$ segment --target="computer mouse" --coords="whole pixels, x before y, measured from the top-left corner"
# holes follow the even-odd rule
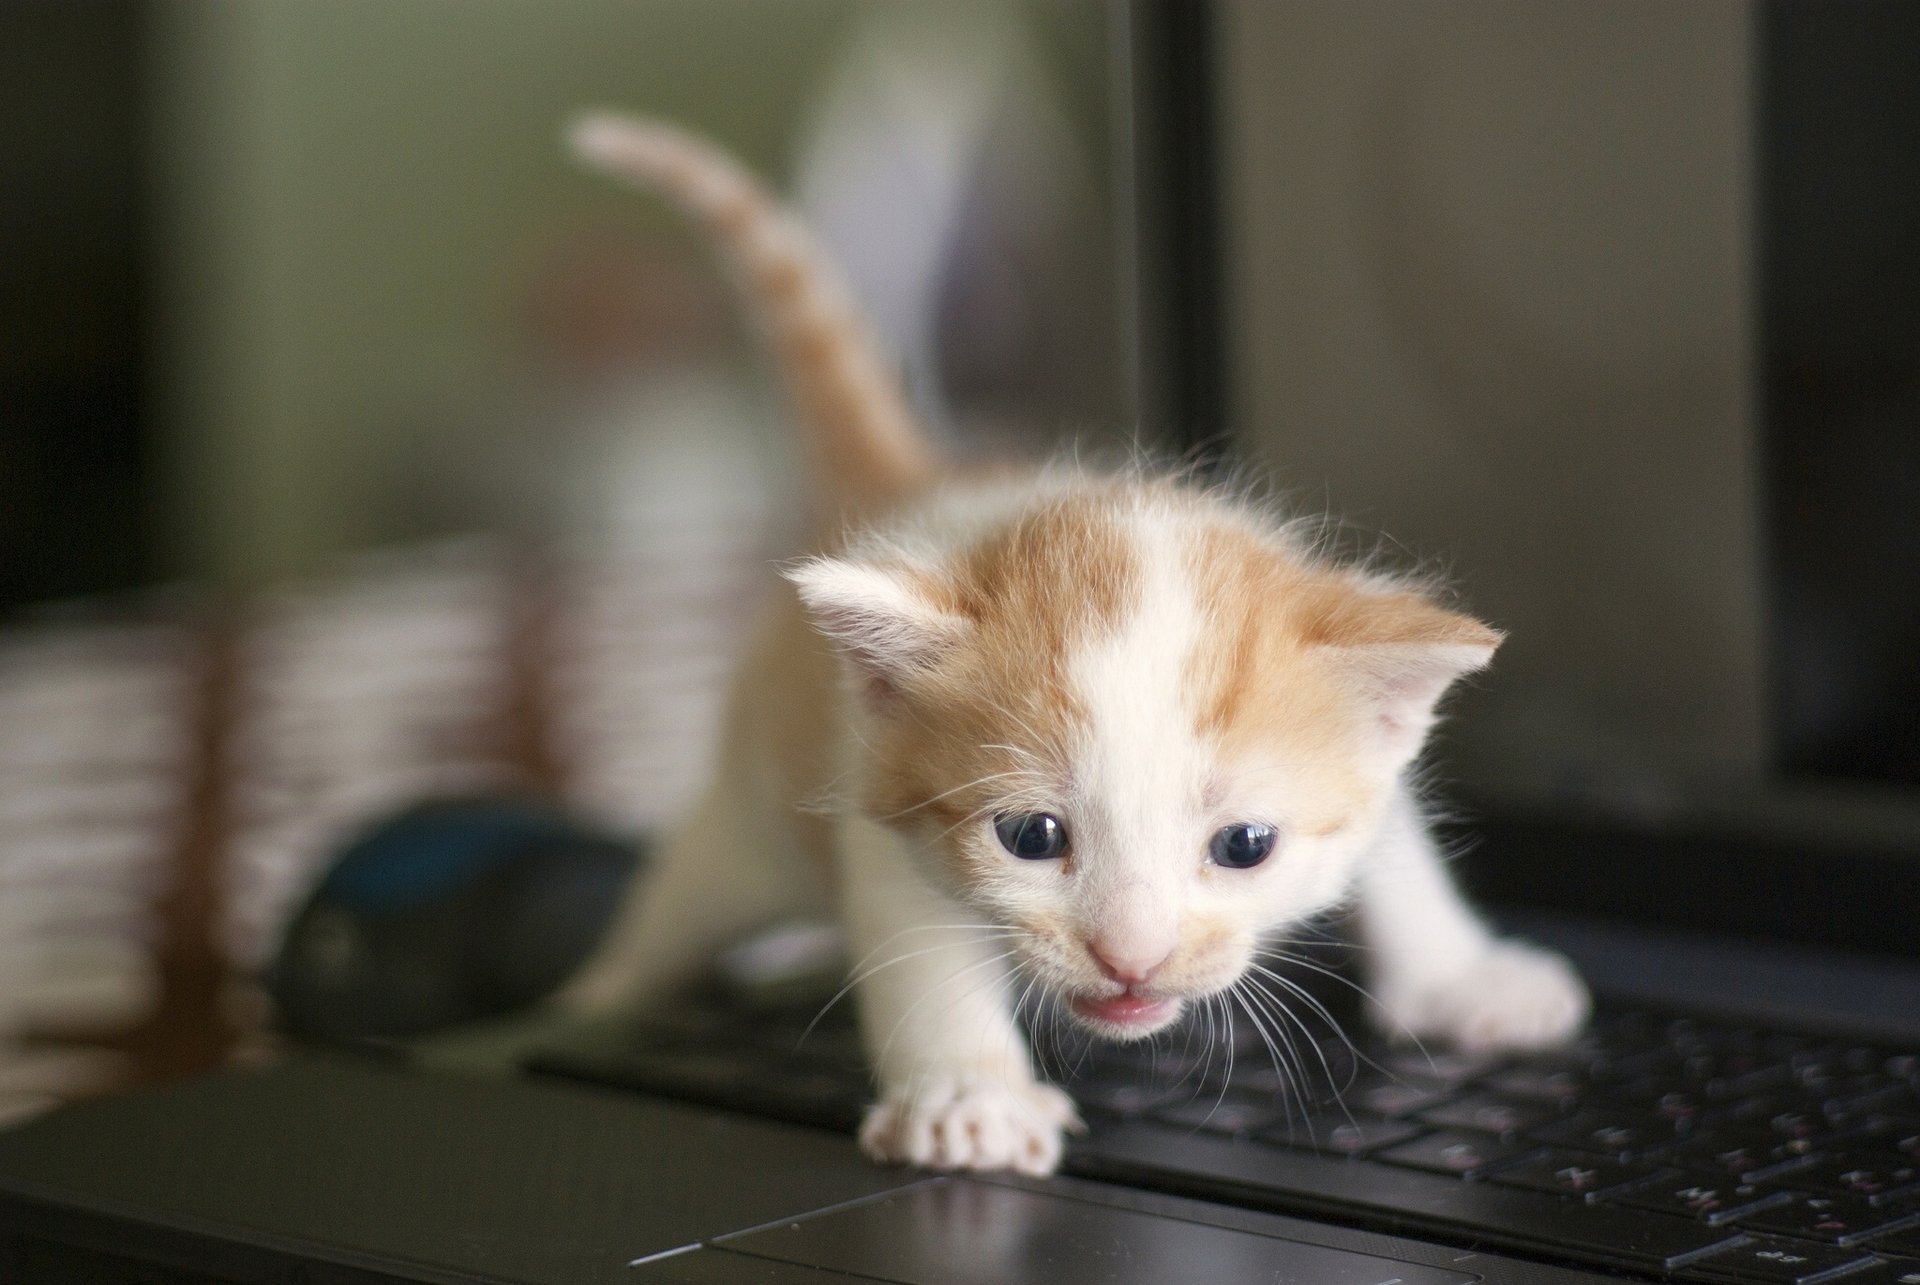
[[[545,803],[520,799],[471,797],[420,802],[351,834],[290,923],[265,979],[282,1029],[294,1036],[352,1042],[405,1037],[512,1012],[540,1000],[575,970],[607,930],[628,884],[644,865],[643,841],[616,835]]]

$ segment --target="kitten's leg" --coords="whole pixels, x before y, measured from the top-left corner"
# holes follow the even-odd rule
[[[1370,951],[1375,1018],[1387,1035],[1440,1038],[1470,1049],[1540,1047],[1566,1038],[1584,1021],[1590,1005],[1586,989],[1563,956],[1518,941],[1494,937],[1461,898],[1412,799],[1403,792],[1393,805],[1377,845],[1360,870],[1358,886],[1361,934]]]
[[[873,1158],[939,1169],[1014,1169],[1039,1176],[1052,1172],[1060,1159],[1063,1130],[1080,1126],[1069,1097],[1035,1080],[1026,1043],[1011,1014],[1010,935],[930,887],[912,871],[902,840],[871,822],[852,817],[842,823],[843,903],[853,958],[863,1039],[877,1077],[881,1100],[868,1111],[859,1138]]]
[[[581,969],[556,993],[551,1002],[574,1012],[589,1013],[638,1009],[699,978],[719,951],[755,929],[782,918],[831,910],[823,880],[811,869],[783,809],[766,806],[751,785],[724,771],[639,873],[601,944]]]

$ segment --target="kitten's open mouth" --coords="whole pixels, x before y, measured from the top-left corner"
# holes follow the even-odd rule
[[[1070,1000],[1070,1006],[1080,1018],[1098,1027],[1117,1028],[1123,1032],[1144,1033],[1165,1024],[1178,1010],[1179,1001],[1170,999],[1156,999],[1127,992],[1117,996],[1107,997],[1077,996]]]

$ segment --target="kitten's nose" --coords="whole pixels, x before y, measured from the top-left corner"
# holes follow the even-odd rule
[[[1102,938],[1088,940],[1088,950],[1106,977],[1128,986],[1144,984],[1165,961],[1171,952],[1156,944],[1133,942]]]

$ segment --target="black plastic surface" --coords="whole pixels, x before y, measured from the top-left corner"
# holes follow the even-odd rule
[[[526,1285],[741,1281],[802,1285],[829,1280],[1171,1280],[1159,1269],[1198,1254],[1209,1279],[1233,1279],[1227,1265],[1260,1264],[1253,1280],[1366,1281],[1373,1265],[1388,1260],[1402,1282],[1484,1280],[1493,1285],[1596,1285],[1599,1275],[1261,1212],[1066,1179],[944,1179],[871,1165],[848,1137],[595,1090],[533,1082],[459,1079],[388,1064],[325,1056],[62,1111],[0,1136],[0,1281],[368,1285],[387,1282],[520,1282]],[[1111,1253],[1115,1245],[1156,1268],[1150,1275]]]
[[[798,1216],[911,1183],[915,1175],[873,1167],[846,1139],[807,1129],[567,1086],[448,1077],[344,1058],[308,1058],[265,1072],[224,1074],[152,1093],[70,1108],[0,1135],[0,1265],[31,1239],[120,1254],[232,1281],[511,1281],[542,1285],[594,1285],[627,1280],[631,1261],[776,1219]]]
[[[968,1179],[934,1179],[895,1193],[808,1219],[724,1238],[721,1247],[781,1261],[838,1268],[854,1275],[909,1285],[995,1285],[1015,1281],[1044,1281],[1051,1285],[1165,1285],[1201,1271],[1212,1281],[1257,1281],[1273,1285],[1470,1285],[1481,1276],[1053,1194]]]
[[[1479,1058],[1374,1046],[1366,1059],[1335,1036],[1293,1059],[1320,1072],[1282,1077],[1256,1037],[1204,1068],[1178,1038],[1145,1051],[1038,1046],[1042,1063],[1073,1069],[1066,1082],[1092,1128],[1067,1148],[1066,1172],[1129,1188],[1430,1238],[1442,1243],[1651,1275],[1711,1268],[1786,1228],[1698,1208],[1694,1188],[1727,1180],[1757,1184],[1772,1206],[1825,1196],[1873,1200],[1872,1225],[1902,1228],[1920,1213],[1911,1131],[1920,1126],[1920,1084],[1910,1043],[1879,1044],[1835,1031],[1819,1034],[1604,1004],[1589,1031],[1569,1047],[1531,1059]],[[656,1015],[592,1047],[550,1050],[530,1064],[545,1072],[852,1132],[869,1086],[845,1015],[797,1000],[791,1009],[700,1007]]]

